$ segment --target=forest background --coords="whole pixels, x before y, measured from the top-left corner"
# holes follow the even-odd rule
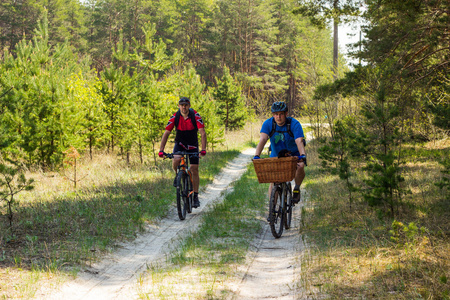
[[[25,154],[28,163],[49,167],[61,162],[63,152],[70,146],[80,149],[109,148],[112,152],[118,147],[127,158],[134,150],[143,161],[143,154],[151,154],[161,135],[168,115],[176,109],[177,99],[181,96],[191,97],[193,107],[202,113],[205,121],[211,149],[220,140],[222,124],[228,129],[240,128],[250,116],[267,112],[267,106],[275,100],[287,100],[292,113],[306,103],[305,94],[311,94],[312,87],[331,78],[330,62],[332,58],[329,30],[320,30],[310,25],[307,19],[300,18],[292,13],[296,5],[294,1],[253,2],[244,5],[242,1],[138,1],[131,3],[116,1],[49,1],[26,2],[6,1],[1,3],[2,89],[2,153]]]
[[[429,163],[437,173],[431,184],[438,189],[432,215],[438,222],[427,225],[431,235],[442,241],[448,240],[449,182],[449,166],[448,143],[450,107],[449,92],[450,31],[449,8],[445,1],[433,0],[419,1],[325,1],[255,0],[251,1],[189,0],[172,1],[58,0],[21,1],[5,0],[0,3],[0,134],[1,173],[15,175],[24,168],[48,171],[62,169],[64,160],[78,152],[92,159],[95,153],[118,153],[126,162],[157,163],[155,152],[169,115],[174,112],[180,95],[191,98],[193,108],[200,112],[206,124],[209,152],[223,143],[224,132],[241,129],[247,122],[267,115],[270,104],[276,101],[287,101],[291,114],[313,124],[322,170],[338,175],[344,184],[350,210],[360,198],[382,218],[399,218],[414,193],[405,184],[405,175],[410,168],[419,170],[417,163]],[[364,39],[354,47],[350,54],[359,63],[349,68],[341,56],[338,64],[333,57],[332,23],[349,22],[358,13],[363,22]],[[7,206],[13,203],[13,190],[0,193]],[[17,190],[29,188],[32,183],[23,178],[17,182]],[[395,223],[397,235],[407,232],[409,227]],[[421,211],[413,220],[425,220],[431,215]],[[436,280],[446,282],[448,274]],[[434,150],[426,150],[430,142]]]
[[[132,151],[138,154],[142,163],[144,154],[153,154],[168,114],[173,111],[180,95],[192,98],[194,107],[203,113],[212,149],[220,140],[221,130],[240,128],[252,116],[266,114],[268,105],[281,99],[287,102],[292,115],[315,115],[316,122],[329,121],[332,125],[334,116],[344,116],[363,107],[363,93],[371,93],[373,98],[367,102],[377,102],[376,93],[398,108],[408,137],[425,140],[440,134],[439,129],[448,130],[448,77],[447,10],[440,1],[427,1],[423,4],[346,1],[328,2],[268,1],[176,1],[60,1],[3,1],[0,7],[1,103],[1,142],[3,155],[21,156],[31,165],[36,164],[49,169],[61,163],[64,151],[70,146],[92,152],[95,148],[115,150],[117,146],[123,155],[129,157]],[[364,66],[350,73],[344,61],[333,70],[331,32],[326,26],[326,17],[346,21],[364,4],[363,20],[369,25],[364,28],[364,39],[353,53],[354,58],[364,62]],[[331,84],[338,78],[345,78],[333,85],[341,89],[321,89],[314,95],[315,87]],[[426,17],[434,13],[439,14],[429,22]]]

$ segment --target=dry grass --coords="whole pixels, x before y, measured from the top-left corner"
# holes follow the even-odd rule
[[[433,151],[419,153],[404,167],[405,186],[411,191],[403,200],[395,220],[388,217],[375,207],[369,207],[361,200],[357,201],[351,211],[348,206],[348,197],[343,183],[336,177],[322,174],[316,166],[318,162],[313,154],[314,147],[310,145],[308,151],[309,166],[305,187],[310,196],[310,202],[305,210],[303,232],[307,241],[311,247],[308,253],[303,256],[303,276],[301,284],[309,290],[312,298],[349,299],[450,299],[449,280],[450,274],[450,205],[447,196],[448,191],[443,191],[434,185],[441,177],[441,166],[435,162],[434,157],[442,151],[448,152],[448,142],[439,142],[440,149],[423,147],[421,151]]]
[[[66,177],[67,171],[46,173],[39,171],[27,173],[26,177],[35,179],[35,190],[18,194],[18,204],[14,210],[13,229],[9,229],[9,224],[4,211],[0,209],[0,298],[29,298],[34,294],[37,285],[54,284],[75,273],[79,267],[97,260],[103,253],[114,250],[115,242],[133,238],[138,231],[143,229],[146,222],[158,217],[156,210],[170,204],[170,200],[152,200],[161,194],[170,190],[170,179],[169,166],[166,162],[157,170],[150,171],[147,165],[134,164],[130,165],[113,155],[103,154],[96,156],[92,161],[82,158],[79,162],[79,175],[89,174],[78,183],[76,190],[71,182]],[[155,189],[159,183],[161,189]]]
[[[70,168],[64,171],[44,172],[40,170],[30,170],[25,176],[35,179],[34,190],[17,194],[18,204],[14,212],[13,230],[10,230],[4,208],[0,208],[0,298],[13,298],[28,297],[36,290],[36,282],[51,284],[68,276],[74,275],[79,268],[101,258],[105,252],[113,251],[118,241],[133,239],[139,231],[144,230],[146,224],[164,216],[170,207],[174,205],[174,193],[172,183],[174,174],[171,168],[171,161],[157,158],[156,164],[152,155],[146,157],[142,165],[136,153],[132,153],[129,163],[118,154],[96,153],[92,161],[86,156],[81,156],[77,163],[77,189],[74,188],[74,174]],[[200,162],[200,183],[203,187],[214,178],[227,161],[235,157],[241,149],[248,146],[251,139],[254,143],[259,131],[259,125],[248,125],[244,130],[226,133],[226,142],[212,152],[208,149],[208,153]],[[170,151],[172,145],[167,145],[166,150]]]

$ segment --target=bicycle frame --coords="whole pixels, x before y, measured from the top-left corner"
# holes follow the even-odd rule
[[[192,173],[190,169],[188,156],[192,156],[193,155],[198,156],[199,153],[195,153],[183,151],[179,152],[169,153],[164,153],[164,156],[171,159],[178,158],[177,155],[181,156],[179,165],[177,167],[176,181],[177,195],[177,207],[178,213],[180,220],[184,220],[186,216],[186,213],[192,213],[192,207],[194,194],[193,187],[193,178]]]
[[[193,183],[192,172],[190,171],[189,164],[189,159],[187,158],[188,154],[187,156],[186,154],[181,156],[181,160],[179,166],[177,167],[179,172],[180,170],[187,173],[189,177],[191,184],[193,187]],[[194,192],[192,189],[187,197],[191,197],[191,196]]]

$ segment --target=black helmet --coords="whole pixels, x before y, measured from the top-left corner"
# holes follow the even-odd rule
[[[285,102],[279,101],[272,103],[271,110],[273,112],[287,112],[288,110],[288,109]]]
[[[179,104],[190,104],[190,99],[186,97],[181,97],[179,100]]]

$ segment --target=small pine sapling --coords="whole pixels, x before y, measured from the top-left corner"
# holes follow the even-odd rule
[[[90,174],[85,174],[83,177],[79,178],[77,172],[77,168],[78,164],[77,161],[80,157],[80,155],[76,148],[75,149],[72,145],[69,149],[63,152],[65,155],[64,164],[69,165],[67,166],[72,167],[72,174],[69,174],[65,172],[64,173],[65,178],[73,182],[74,183],[74,187],[76,190],[77,184],[77,183],[89,175]]]
[[[341,120],[336,120],[332,129],[332,138],[324,141],[326,141],[325,145],[319,148],[319,157],[322,161],[322,167],[324,171],[329,172],[334,175],[338,175],[340,179],[345,181],[349,194],[349,209],[352,210],[353,197],[352,192],[357,190],[350,178],[354,175],[350,163],[352,159],[352,146],[354,143],[356,137],[353,131],[355,125],[354,121],[350,116]]]
[[[11,232],[13,231],[13,210],[14,206],[18,203],[15,198],[15,196],[22,191],[27,190],[31,190],[35,187],[32,185],[35,179],[29,179],[27,180],[22,169],[17,162],[9,160],[8,159],[8,163],[0,162],[0,202],[4,202],[7,207],[7,213],[9,221]]]

